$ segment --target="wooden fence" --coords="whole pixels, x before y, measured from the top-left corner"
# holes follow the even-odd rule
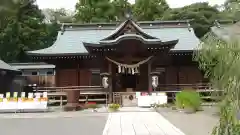
[[[67,97],[66,91],[71,90],[80,90],[80,96],[81,94],[79,101],[84,103],[89,102],[99,102],[103,104],[108,104],[108,100],[109,94],[108,89],[104,89],[103,87],[99,86],[72,86],[68,87],[40,87],[35,89],[35,91],[42,92],[48,92],[49,104],[58,104],[62,107],[67,101],[66,95]],[[196,89],[196,91],[200,93],[203,100],[210,101],[215,101],[217,97],[212,94],[213,92],[217,92],[220,90],[213,90],[210,86],[209,84],[170,84],[168,85],[159,85],[159,87],[155,90],[158,91],[164,92],[167,94],[169,102],[173,102],[175,99],[175,95],[182,90],[191,88]],[[116,103],[121,103],[121,95],[125,95],[130,93],[128,92],[113,92],[113,101]],[[132,95],[135,92],[131,92]]]

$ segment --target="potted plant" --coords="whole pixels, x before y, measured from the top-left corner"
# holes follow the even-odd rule
[[[108,108],[109,112],[115,112],[119,110],[120,106],[119,104],[109,104]]]
[[[175,103],[177,108],[186,113],[193,113],[199,110],[201,106],[201,98],[200,96],[196,91],[192,90],[184,90],[176,94],[176,101]]]

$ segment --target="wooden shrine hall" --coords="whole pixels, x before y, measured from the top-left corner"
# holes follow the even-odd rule
[[[56,86],[99,86],[103,83],[104,87],[108,88],[109,96],[109,102],[112,102],[112,92],[134,92],[138,91],[143,92],[149,92],[153,91],[152,84],[152,75],[158,76],[157,83],[159,87],[153,90],[163,91],[167,89],[161,86],[172,84],[192,84],[201,83],[203,80],[203,76],[198,67],[197,63],[192,60],[193,51],[196,49],[200,41],[195,35],[188,21],[158,21],[136,22],[129,18],[120,23],[107,23],[85,24],[63,24],[55,42],[52,46],[44,49],[26,52],[32,57],[34,61],[43,62],[56,65]],[[75,94],[75,99],[69,100],[69,102],[78,102],[77,98],[80,92],[71,92]],[[176,90],[176,87],[172,87],[171,90]],[[100,75],[105,76],[102,80]]]

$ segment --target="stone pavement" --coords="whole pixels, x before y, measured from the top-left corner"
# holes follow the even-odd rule
[[[106,124],[102,135],[186,135],[179,130],[179,129],[174,126],[167,120],[157,112],[145,111],[140,111],[138,112],[124,112],[110,113]]]
[[[50,118],[74,118],[83,117],[100,116],[104,116],[109,114],[105,113],[95,113],[88,111],[90,112],[57,112],[41,113],[10,113],[0,114],[0,120],[3,119],[33,119]]]

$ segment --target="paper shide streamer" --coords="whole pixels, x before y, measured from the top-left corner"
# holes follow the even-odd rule
[[[126,64],[120,63],[107,57],[106,58],[106,59],[115,64],[118,66],[118,73],[127,73],[132,74],[139,73],[139,69],[140,65],[141,65],[149,61],[153,56],[152,56],[148,57],[148,58],[141,61],[135,64]]]

